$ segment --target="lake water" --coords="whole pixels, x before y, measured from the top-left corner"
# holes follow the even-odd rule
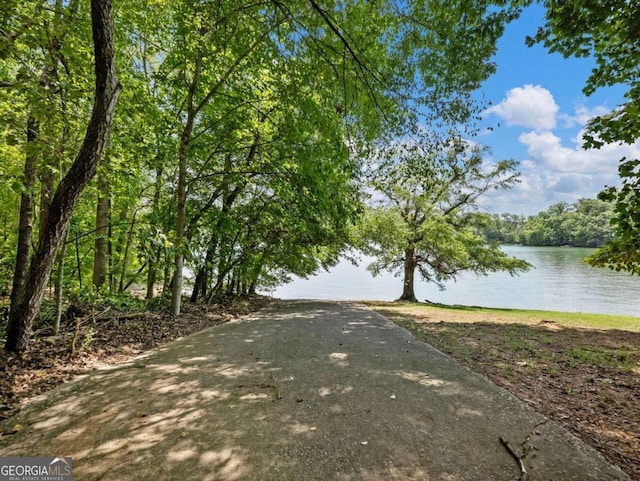
[[[420,301],[427,300],[439,303],[494,307],[619,314],[640,316],[640,278],[604,269],[593,268],[581,260],[592,253],[593,249],[573,248],[506,246],[502,249],[511,255],[527,261],[535,267],[519,276],[512,277],[507,273],[494,273],[487,276],[463,275],[455,282],[449,282],[443,292],[433,285],[421,282],[416,274],[415,293]],[[285,299],[298,299],[307,298],[341,300],[395,300],[401,295],[403,279],[386,273],[374,278],[366,269],[368,262],[365,258],[358,267],[345,260],[329,271],[320,273],[307,279],[295,278],[292,283],[279,287],[272,295]]]

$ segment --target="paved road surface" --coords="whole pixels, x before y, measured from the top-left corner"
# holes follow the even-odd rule
[[[276,303],[250,318],[216,327],[172,343],[143,359],[110,371],[101,371],[56,390],[9,421],[22,424],[19,434],[0,440],[1,455],[46,456],[73,455],[74,480],[241,480],[274,481],[345,480],[514,481],[520,479],[521,468],[499,439],[503,438],[519,453],[525,448],[524,462],[530,481],[601,481],[629,479],[617,468],[561,428],[481,377],[476,375],[371,310],[352,303],[289,301]]]

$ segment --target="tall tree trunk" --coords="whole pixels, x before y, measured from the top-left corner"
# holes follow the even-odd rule
[[[93,280],[93,284],[96,290],[100,291],[106,280],[106,273],[108,253],[108,243],[110,204],[110,197],[109,186],[106,172],[103,170],[98,172],[97,178],[98,188],[98,197],[96,209],[96,233],[94,253]]]
[[[39,133],[39,125],[31,113],[27,121],[27,138],[23,184],[23,191],[21,198],[16,259],[10,303],[10,314],[16,309],[23,294],[29,266],[29,257],[33,228],[33,189],[35,182],[37,151],[35,144]]]
[[[67,235],[64,240],[58,256],[58,266],[55,284],[55,298],[56,304],[55,309],[54,332],[56,336],[59,334],[63,308],[63,291],[64,269],[66,250],[66,243]]]
[[[54,175],[50,166],[45,166],[42,170],[40,177],[40,196],[39,219],[39,231],[43,231],[46,225],[46,220],[53,191]]]
[[[79,240],[76,236],[74,241],[75,245],[76,265],[77,274],[78,278],[79,289],[82,290],[83,281],[82,270],[82,260],[80,255],[80,251]],[[68,234],[68,230],[65,234],[65,238]]]
[[[162,292],[162,296],[166,295],[170,292],[172,279],[172,262],[169,255],[168,256],[165,252],[164,259],[163,281]]]
[[[172,288],[171,313],[174,316],[179,316],[181,311],[181,303],[183,279],[184,255],[184,238],[186,222],[186,199],[187,151],[193,125],[193,119],[189,117],[187,125],[184,130],[181,138],[179,160],[179,172],[177,194],[176,250],[175,261],[175,269]]]
[[[157,265],[160,258],[161,253],[161,249],[157,248],[154,253],[152,253],[148,263],[147,279],[146,284],[146,299],[149,300],[153,299],[155,295],[155,287],[157,272]]]
[[[193,76],[190,83],[186,101],[186,107],[187,116],[180,140],[179,153],[179,170],[177,196],[176,247],[175,270],[172,282],[171,314],[175,316],[180,315],[183,277],[184,256],[186,225],[186,210],[187,194],[186,183],[188,151],[196,116],[221,88],[232,74],[239,66],[264,40],[271,31],[267,31],[264,35],[257,38],[232,64],[198,104],[195,103],[195,95],[200,86],[200,78],[202,67],[202,56],[201,51],[196,55]]]
[[[187,191],[186,185],[187,175],[187,165],[189,145],[197,112],[194,102],[195,94],[198,88],[200,75],[202,64],[202,58],[198,54],[196,61],[193,77],[190,84],[187,99],[187,118],[181,135],[179,149],[179,166],[177,192],[176,248],[175,263],[175,269],[172,288],[171,313],[174,317],[180,315],[183,279],[184,255],[184,245],[186,225],[186,213]]]
[[[146,299],[149,300],[153,298],[155,294],[154,290],[156,281],[158,260],[159,261],[161,253],[161,248],[155,248],[152,240],[151,242],[151,246],[149,250],[150,254],[148,261],[148,266],[146,288]],[[152,208],[155,220],[157,220],[159,216],[158,212],[160,200],[162,183],[163,169],[162,162],[159,162],[156,171],[156,176]]]
[[[136,209],[133,213],[131,223],[126,237],[125,246],[122,262],[118,291],[120,293],[126,289],[125,284],[126,272],[128,267],[129,259],[129,253],[131,246],[133,242],[133,236],[138,210]]]
[[[113,243],[113,229],[112,214],[111,203],[109,206],[107,223],[108,221],[107,248],[108,279],[109,291],[113,293],[115,284],[114,277],[114,266]]]
[[[209,243],[209,246],[206,253],[204,264],[197,273],[190,301],[195,304],[200,296],[206,296],[208,281],[209,283],[209,276],[217,250],[218,242],[216,229],[220,226],[219,222],[214,228],[214,233]]]
[[[190,297],[190,303],[196,303],[200,295],[206,296],[206,284],[208,281],[208,271],[205,260],[205,265],[201,266],[197,272],[194,282],[192,293]]]
[[[415,271],[417,264],[415,258],[415,248],[405,248],[404,273],[403,292],[399,300],[402,300],[412,302],[418,302],[414,292],[414,281]]]
[[[40,234],[38,244],[30,263],[28,274],[19,299],[9,318],[5,348],[9,351],[22,351],[27,349],[32,324],[39,310],[43,295],[53,267],[53,263],[68,230],[72,214],[83,190],[94,175],[99,161],[107,141],[121,87],[117,79],[115,68],[115,48],[111,0],[91,0],[91,12],[95,62],[96,85],[93,109],[82,146],[69,170],[58,186],[51,202],[45,228]]]

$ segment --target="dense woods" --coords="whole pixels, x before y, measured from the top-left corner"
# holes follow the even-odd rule
[[[528,216],[509,214],[497,214],[487,215],[482,224],[481,230],[488,239],[503,244],[520,244],[530,246],[564,246],[587,247],[601,247],[615,238],[615,229],[612,225],[611,220],[614,214],[614,207],[611,203],[595,199],[582,199],[572,205],[562,201],[533,216]]]
[[[293,274],[304,276],[336,262],[348,244],[364,245],[352,235],[373,190],[425,222],[411,224],[415,234],[400,251],[457,244],[457,252],[438,250],[429,268],[418,255],[406,262],[437,282],[468,268],[480,272],[497,269],[517,270],[525,266],[501,257],[494,244],[477,237],[479,218],[470,213],[477,197],[489,188],[509,188],[515,180],[516,165],[510,161],[497,162],[488,172],[480,168],[482,153],[464,146],[482,106],[471,95],[496,68],[491,59],[504,28],[530,2],[417,0],[380,2],[297,0],[241,1],[117,1],[10,0],[0,3],[0,289],[10,300],[6,349],[24,351],[44,294],[56,304],[55,333],[68,296],[102,299],[119,295],[134,285],[143,286],[148,301],[160,294],[174,316],[180,316],[186,291],[190,302],[210,302],[227,294],[251,293],[277,285]],[[535,39],[568,55],[576,53],[561,41],[565,11],[548,2],[548,23]],[[427,138],[430,147],[420,155],[413,155]],[[445,188],[423,182],[432,174]],[[449,165],[440,160],[453,152]]]
[[[45,290],[61,312],[69,295],[100,299],[126,291],[132,285],[145,286],[147,300],[159,294],[170,301],[172,315],[179,316],[185,291],[190,291],[190,302],[209,302],[228,293],[248,293],[277,284],[292,274],[305,275],[336,262],[349,240],[349,231],[363,210],[363,166],[385,140],[409,134],[419,125],[435,130],[463,128],[478,110],[468,95],[495,69],[490,59],[505,23],[516,16],[518,10],[497,8],[488,2],[348,2],[332,5],[314,0],[266,2],[155,2],[121,1],[97,0],[91,2],[37,1],[2,2],[0,19],[0,152],[2,156],[0,284],[11,300],[6,348],[23,351]]]

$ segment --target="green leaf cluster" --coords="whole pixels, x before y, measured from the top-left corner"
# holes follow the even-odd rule
[[[498,214],[488,215],[482,229],[488,239],[504,244],[519,244],[531,246],[563,246],[586,247],[600,247],[614,238],[615,230],[610,223],[614,213],[614,207],[612,203],[596,199],[581,199],[573,204],[562,202],[555,203],[547,209],[533,216],[526,216],[510,214]]]
[[[542,4],[546,7],[545,25],[540,27],[535,37],[528,39],[528,43],[541,42],[552,51],[561,53],[565,56],[592,57],[596,64],[583,90],[586,95],[590,95],[600,88],[616,85],[626,86],[625,102],[606,115],[599,116],[590,122],[585,137],[585,147],[599,148],[608,143],[636,143],[640,137],[640,28],[640,6],[636,1],[616,0],[578,2],[574,1],[546,0]],[[640,204],[638,160],[622,158],[619,168],[622,188],[611,187],[606,189],[599,198],[616,203],[613,221],[617,229],[617,238],[590,259],[594,265],[610,267],[619,270],[637,271]]]
[[[402,298],[413,299],[413,274],[416,269],[426,282],[432,282],[443,288],[446,281],[455,279],[463,272],[471,272],[481,275],[504,269],[513,274],[528,268],[528,263],[508,256],[501,251],[497,243],[488,241],[482,234],[480,227],[484,217],[476,211],[479,199],[488,192],[498,189],[508,189],[518,181],[517,164],[510,160],[493,163],[486,162],[483,157],[485,148],[466,142],[457,136],[436,140],[438,136],[427,135],[417,142],[398,144],[385,153],[372,174],[371,184],[376,191],[373,195],[374,206],[369,209],[355,233],[357,247],[367,255],[376,257],[368,268],[375,275],[385,270],[404,277],[405,292]]]

